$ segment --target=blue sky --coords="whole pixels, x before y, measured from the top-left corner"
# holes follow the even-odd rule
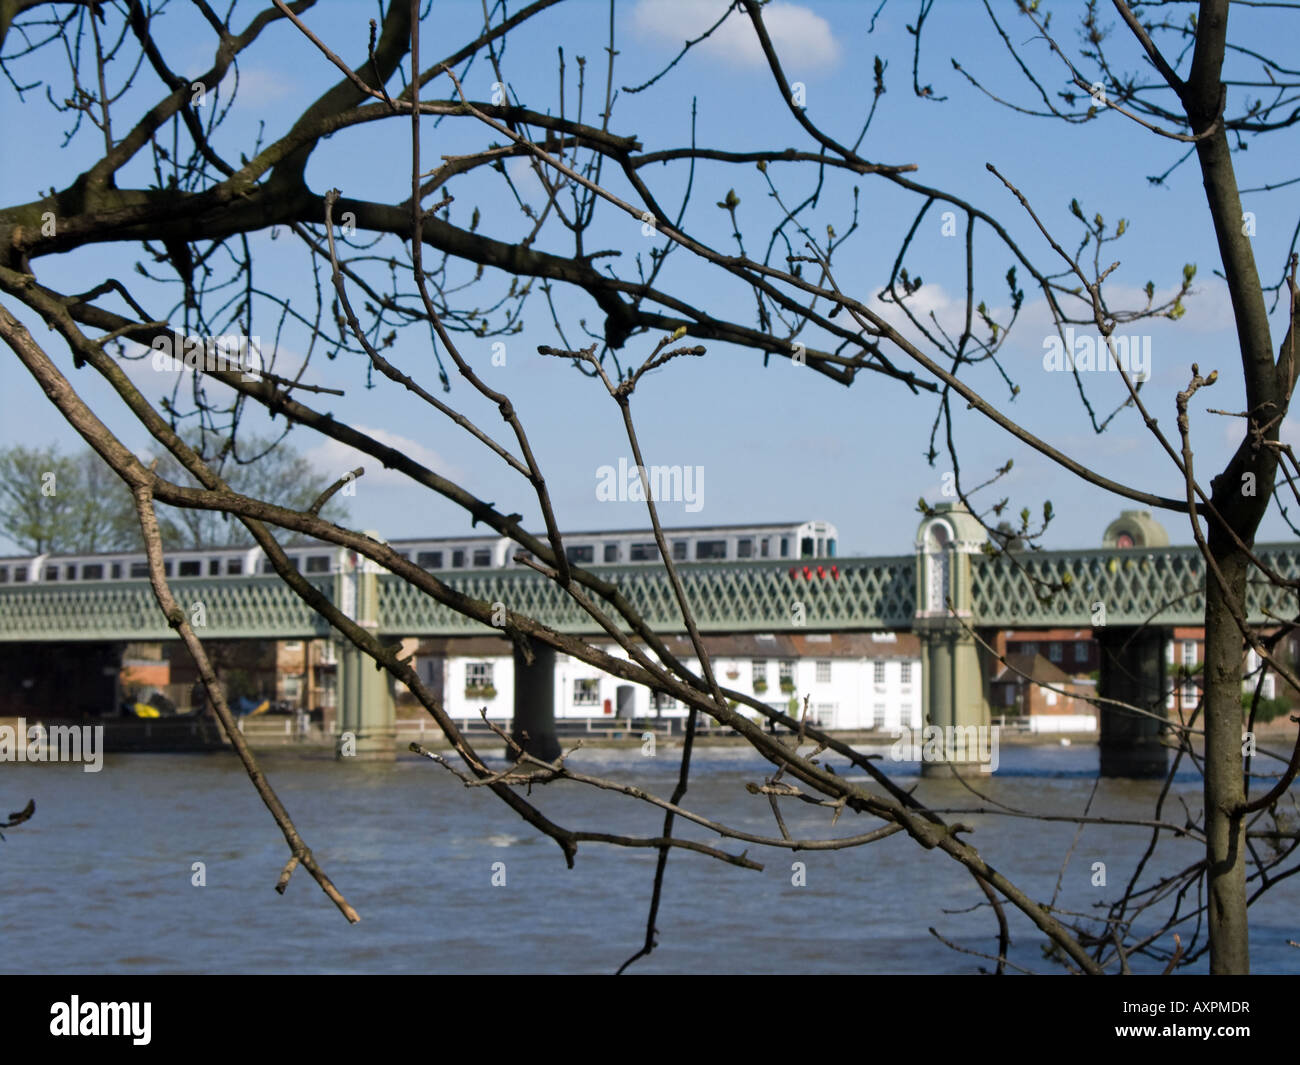
[[[1013,114],[980,96],[952,69],[951,56],[1011,100],[1033,102],[979,3],[939,0],[930,18],[919,80],[947,102],[919,101],[910,90],[912,5],[890,0],[868,34],[872,2],[773,3],[768,21],[791,80],[804,83],[809,116],[842,141],[854,141],[871,97],[873,54],[887,59],[886,93],[860,152],[871,160],[918,165],[917,180],[959,193],[1001,220],[1038,266],[1055,273],[1062,265],[985,163],[992,162],[1022,190],[1062,243],[1072,247],[1080,232],[1067,207],[1077,197],[1087,215],[1128,220],[1126,237],[1107,249],[1121,262],[1106,289],[1118,307],[1150,278],[1161,296],[1176,289],[1185,262],[1199,266],[1186,317],[1129,328],[1151,338],[1152,379],[1141,393],[1167,432],[1174,432],[1174,395],[1187,384],[1192,361],[1221,378],[1192,404],[1197,467],[1207,482],[1238,442],[1241,424],[1204,411],[1244,406],[1239,358],[1198,170],[1188,163],[1157,188],[1145,179],[1168,168],[1183,149],[1110,112],[1088,125],[1072,125]],[[786,361],[711,342],[705,359],[681,359],[641,380],[632,404],[648,463],[704,468],[704,508],[662,505],[666,524],[825,519],[839,525],[841,553],[894,554],[911,551],[919,495],[937,502],[948,459],[924,460],[936,402],[878,374],[862,374],[850,389]],[[644,508],[596,499],[597,470],[630,454],[617,409],[599,384],[534,349],[559,342],[543,299],[533,297],[522,333],[506,338],[506,365],[492,366],[492,339],[465,339],[461,350],[488,382],[512,396],[547,477],[562,527],[573,530],[645,524]],[[723,32],[643,94],[619,93],[610,127],[653,150],[687,144],[694,100],[698,144],[734,150],[813,146],[785,110],[745,23],[734,16]],[[1107,476],[1159,494],[1181,496],[1180,476],[1130,409],[1099,436],[1092,431],[1069,374],[1043,372],[1049,317],[1021,270],[1027,303],[1003,353],[1004,367],[1021,392],[1011,402],[999,375],[988,365],[962,371],[975,389],[1057,447]],[[539,523],[528,485],[462,430],[387,383],[368,391],[360,361],[315,358],[304,379],[345,389],[348,395],[310,400],[414,455],[482,497]],[[954,426],[966,485],[977,484],[1010,458],[1015,468],[982,502],[1010,495],[1013,510],[1050,500],[1058,516],[1043,542],[1048,547],[1090,546],[1127,503],[1076,480],[958,402]],[[596,123],[604,83],[607,7],[597,0],[580,0],[546,13],[506,49],[504,71],[515,94],[535,110],[557,110],[557,47],[564,47],[573,113],[577,55],[587,57],[589,121]],[[241,62],[242,92],[217,144],[230,155],[246,150],[260,120],[273,138],[334,79],[334,70],[287,25],[268,31]],[[811,232],[848,228],[854,183],[861,187],[859,231],[837,260],[839,284],[865,300],[878,292],[920,201],[871,178],[834,176],[808,221]],[[357,463],[368,467],[351,503],[353,524],[392,537],[467,533],[467,516],[341,447],[299,428],[288,438],[320,467],[322,486]],[[0,157],[0,199],[23,203],[51,185],[63,187],[103,150],[99,133],[86,128],[63,150],[66,116],[54,115],[39,90],[23,106],[0,90],[0,123],[21,133],[23,149]],[[312,188],[396,202],[409,190],[409,124],[404,120],[347,130],[320,145],[307,172]],[[726,5],[708,0],[638,0],[617,5],[615,87],[644,82]],[[749,252],[763,248],[774,211],[753,165],[700,164],[685,227],[722,251],[734,250],[726,213],[714,205],[735,187]],[[941,235],[939,210],[931,208],[908,264],[926,280],[918,299],[945,324],[960,327],[963,243]],[[13,358],[0,361],[0,440],[7,444],[79,443]],[[37,277],[70,292],[119,275],[152,311],[176,298],[134,274],[139,246],[118,246],[37,260]],[[531,228],[494,174],[452,180],[452,221],[465,226],[477,206],[485,233],[515,242]],[[679,249],[670,260],[664,287],[752,326],[754,302],[737,286]],[[1262,275],[1275,280],[1294,230],[1300,193],[1294,187],[1245,197],[1257,217],[1255,244]],[[261,284],[311,308],[312,284],[307,258],[284,232],[252,236]],[[55,337],[27,317],[76,386],[133,448],[145,453],[151,444],[88,369],[76,371]],[[308,24],[345,57],[362,48],[373,3],[327,2],[307,15]],[[1287,130],[1236,156],[1239,185],[1250,187],[1293,177],[1297,132]],[[482,18],[478,2],[437,2],[423,32],[425,61],[466,39]],[[189,7],[176,4],[166,14],[168,61],[188,74],[207,69],[211,50]],[[651,246],[634,220],[602,206],[586,246],[616,250],[621,275]],[[484,146],[496,134],[459,118],[426,126],[424,163]],[[983,229],[977,238],[978,298],[1005,309],[1010,255]],[[389,352],[402,368],[436,389],[428,339],[408,330]],[[494,409],[454,377],[448,400],[509,446],[514,444]],[[584,293],[565,293],[556,308],[573,338],[580,318],[598,332],[604,318]],[[644,171],[657,196],[676,207],[687,172],[678,164]],[[1247,42],[1267,50],[1278,15],[1233,11]],[[773,164],[770,170],[787,203],[805,198],[812,172]],[[1124,389],[1116,374],[1090,374],[1086,386],[1098,411],[1110,411]],[[1053,26],[1072,45],[1079,3],[1057,3]],[[464,86],[471,98],[490,99],[493,74],[476,63]],[[1116,27],[1114,46],[1127,70],[1142,70],[1141,56]],[[142,363],[131,370],[149,395],[161,396],[164,383]],[[286,338],[276,372],[296,369],[300,335]],[[544,234],[537,246],[570,255],[572,244],[559,229]],[[1185,517],[1161,515],[1174,543],[1191,542]],[[1017,44],[1031,38],[1031,27],[999,9]],[[658,338],[641,336],[623,354],[638,363]],[[1288,539],[1284,522],[1270,513],[1261,538]],[[157,86],[146,73],[130,100],[155,99]],[[510,169],[525,195],[537,185],[521,162]],[[255,330],[266,341],[276,327],[269,305]],[[480,303],[509,284],[489,275]],[[1024,46],[1041,70],[1045,44]],[[611,176],[610,190],[630,199],[627,183]],[[118,183],[149,181],[136,165]],[[64,86],[47,63],[57,97]]]

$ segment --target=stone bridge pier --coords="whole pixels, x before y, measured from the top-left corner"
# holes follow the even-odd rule
[[[987,675],[973,630],[971,556],[980,553],[987,536],[979,522],[959,503],[940,503],[921,524],[916,542],[917,574],[915,630],[921,639],[925,702],[924,724],[942,730],[922,744],[921,775],[951,776],[953,770],[963,773],[976,772],[988,762],[990,718]]]
[[[1100,772],[1103,777],[1147,778],[1164,776],[1167,771],[1167,750],[1162,741],[1165,724],[1168,683],[1165,650],[1169,630],[1156,627],[1107,626],[1093,630],[1100,649],[1099,695],[1103,699],[1113,699],[1137,708],[1133,710],[1099,701],[1100,727]]]
[[[375,761],[390,761],[396,758],[395,706],[388,674],[349,641],[334,633],[339,640],[338,725],[336,756]],[[334,600],[345,615],[373,634],[379,631],[378,565],[354,552],[349,552],[336,577]]]

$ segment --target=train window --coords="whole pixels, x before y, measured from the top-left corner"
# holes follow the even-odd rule
[[[801,557],[804,558],[814,557],[814,542],[812,537],[803,537],[801,540]]]
[[[25,583],[28,579],[28,570],[26,566],[16,566],[13,572],[13,577],[14,583]]]
[[[630,545],[629,557],[631,561],[636,562],[654,561],[657,557],[657,544],[650,542],[645,542],[641,543],[634,543]]]
[[[261,572],[264,574],[270,574],[275,572],[274,567],[269,558],[263,558],[261,566]]]
[[[81,576],[83,580],[103,580],[103,564],[88,564],[83,566]]]
[[[0,584],[7,583],[8,581],[8,577],[9,571],[7,566],[0,566]]]
[[[781,537],[780,546],[780,558],[786,558],[790,557],[790,537]]]
[[[163,564],[164,575],[170,577],[172,574],[172,564],[171,560],[165,560]]]
[[[687,559],[689,546],[688,541],[680,540],[673,542],[672,549],[673,559],[677,561],[682,561]]]
[[[409,552],[403,551],[396,551],[395,553],[397,557],[403,560],[409,560],[410,557]]]
[[[200,576],[202,571],[202,560],[180,560],[178,567],[178,576],[182,577],[193,576]]]
[[[604,563],[615,563],[619,561],[619,545],[616,543],[608,543],[604,545],[603,556]]]
[[[122,578],[122,573],[123,571],[121,562],[113,562],[111,565],[110,578],[116,580]]]
[[[300,570],[300,560],[299,556],[288,556],[287,559],[289,566],[295,570]]]
[[[45,572],[45,581],[57,581],[59,577],[59,571],[57,566],[47,566]]]
[[[837,542],[835,538],[828,538],[826,542],[827,550],[827,556],[832,558],[836,557],[837,546]]]
[[[491,567],[491,548],[483,548],[474,550],[473,559],[473,565],[476,567]]]
[[[594,561],[594,545],[576,545],[566,548],[566,556],[568,561],[576,563],[590,563]]]
[[[221,560],[218,558],[209,559],[208,568],[208,574],[211,576],[216,576],[221,574]]]
[[[422,551],[417,553],[417,564],[426,569],[441,569],[443,566],[443,552],[439,551]]]
[[[129,572],[130,578],[134,579],[147,578],[149,575],[149,567],[147,562],[131,562]]]
[[[243,571],[243,558],[228,558],[226,561],[226,571],[227,575],[240,575]]]
[[[452,552],[452,568],[463,568],[465,565],[465,551],[462,549],[454,549]]]
[[[740,538],[737,542],[737,558],[753,558],[754,541],[749,538]]]
[[[765,558],[769,557],[770,541],[768,538],[762,538],[760,542],[760,557]]]
[[[65,572],[64,576],[66,580],[76,580],[77,570],[76,564],[67,564],[65,567]]]
[[[725,559],[727,555],[727,540],[698,540],[696,544],[695,556],[697,560],[716,559]]]
[[[328,573],[330,560],[328,555],[322,555],[320,556],[308,556],[306,560],[306,572],[311,573]]]

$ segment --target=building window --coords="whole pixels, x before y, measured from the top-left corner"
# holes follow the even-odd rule
[[[183,560],[179,562],[178,573],[178,577],[197,576],[201,576],[201,560]]]
[[[1029,641],[1022,644],[1021,647],[1023,653],[1032,656],[1037,655],[1038,651],[1038,644],[1034,641]]]
[[[629,555],[630,561],[639,562],[654,561],[658,555],[657,544],[652,542],[643,542],[630,544],[630,551]]]
[[[476,691],[493,687],[493,663],[481,661],[465,663],[465,683],[466,689]]]
[[[603,554],[603,561],[606,563],[617,563],[619,560],[619,545],[616,543],[608,543],[604,545]]]
[[[1197,685],[1193,682],[1185,682],[1182,687],[1182,703],[1185,708],[1194,707],[1198,701],[1198,692]]]
[[[286,701],[295,702],[301,698],[302,690],[302,677],[291,675],[281,678],[281,686],[282,696]]]
[[[796,663],[792,660],[779,660],[778,665],[778,683],[780,691],[786,695],[793,695],[796,687],[794,673]]]
[[[872,713],[872,719],[868,726],[871,728],[881,728],[885,725],[886,711],[886,705],[883,703],[874,703]]]
[[[423,568],[430,570],[439,569],[443,567],[443,551],[422,551],[417,553],[416,560],[418,565]]]
[[[1049,643],[1049,659],[1053,662],[1061,662],[1063,659],[1063,648],[1061,643],[1057,641],[1053,641]]]
[[[900,664],[900,681],[902,685],[910,685],[912,682],[912,662],[904,662]]]
[[[674,697],[654,690],[651,694],[650,705],[657,712],[661,712],[667,710],[674,710],[677,706],[677,701]]]
[[[326,573],[329,569],[330,558],[327,554],[317,556],[308,556],[306,560],[306,573]]]
[[[878,685],[882,685],[886,683],[886,663],[882,661],[876,661],[873,666],[873,671],[874,683]]]
[[[1048,689],[1045,693],[1045,702],[1047,706],[1055,706],[1057,703],[1057,699],[1058,693]]]
[[[1074,659],[1076,663],[1084,663],[1088,661],[1089,655],[1088,643],[1080,641],[1074,643]]]
[[[766,689],[767,685],[767,660],[763,659],[754,659],[752,662],[752,681],[755,691],[761,691]]]
[[[831,662],[828,660],[817,660],[815,666],[816,671],[815,676],[816,682],[820,684],[827,684],[831,682]]]
[[[737,542],[737,558],[747,559],[753,557],[754,540],[748,538],[740,538]]]
[[[1195,666],[1197,659],[1197,646],[1196,641],[1188,641],[1182,642],[1182,663],[1184,667],[1191,668]]]
[[[288,652],[300,652],[302,649],[302,642],[295,640],[293,641],[284,641],[281,645],[282,649]]]
[[[599,679],[595,678],[588,679],[576,679],[574,683],[573,706],[594,706],[599,704]]]
[[[727,540],[698,540],[696,544],[695,556],[697,560],[704,560],[725,559],[727,555]]]
[[[672,548],[673,561],[683,561],[687,560],[688,554],[688,542],[683,540],[673,541]]]

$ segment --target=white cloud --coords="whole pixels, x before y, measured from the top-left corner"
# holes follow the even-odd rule
[[[315,469],[332,477],[338,477],[360,465],[367,471],[357,482],[358,496],[366,489],[391,489],[400,487],[416,493],[425,491],[397,470],[386,468],[376,459],[336,440],[331,438],[322,440],[305,452],[305,456]],[[411,439],[384,429],[357,425],[357,430],[398,451],[442,476],[454,480],[463,477],[463,471],[451,465],[437,452]]]
[[[825,19],[803,6],[776,0],[763,9],[764,22],[783,66],[792,79],[798,79],[802,68],[813,67],[826,69],[839,63],[840,50]],[[639,0],[633,14],[633,24],[638,34],[660,40],[678,47],[704,33],[726,10],[727,0]],[[766,61],[751,22],[743,12],[733,11],[716,31],[696,48],[704,54],[739,67],[765,66]]]

